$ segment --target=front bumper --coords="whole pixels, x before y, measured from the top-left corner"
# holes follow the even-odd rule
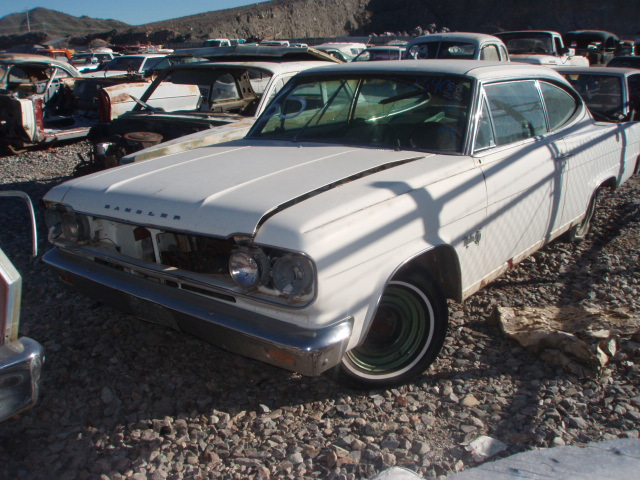
[[[0,347],[0,422],[32,407],[38,400],[42,365],[44,359],[43,348],[38,342],[26,337],[22,337]]]
[[[247,311],[227,302],[219,301],[128,274],[54,248],[44,255],[43,260],[51,266],[61,271],[60,279],[82,293],[130,314],[191,334],[223,349],[270,364],[306,375],[318,375],[339,363],[344,354],[351,334],[353,319],[349,317],[317,329],[304,328],[263,315]]]

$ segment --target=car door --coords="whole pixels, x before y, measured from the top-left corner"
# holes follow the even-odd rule
[[[565,148],[562,139],[552,135],[547,135],[547,122],[538,84],[536,80],[518,80],[485,85],[478,127],[474,144],[474,156],[484,174],[488,200],[487,221],[482,236],[486,246],[485,258],[487,263],[487,272],[498,272],[518,262],[549,239],[561,218],[564,193],[562,183],[562,160]]]

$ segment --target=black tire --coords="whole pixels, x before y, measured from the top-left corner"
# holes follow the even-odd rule
[[[579,242],[583,241],[591,230],[592,221],[594,217],[595,213],[597,198],[597,192],[594,193],[587,208],[585,216],[582,221],[578,224],[574,226],[569,230],[568,235],[569,241],[574,242]]]
[[[392,280],[387,286],[380,300],[374,319],[362,344],[346,353],[341,362],[334,370],[334,379],[339,383],[350,388],[363,389],[372,389],[385,388],[405,383],[415,378],[426,370],[436,358],[443,346],[448,326],[448,309],[445,298],[436,282],[413,275]]]

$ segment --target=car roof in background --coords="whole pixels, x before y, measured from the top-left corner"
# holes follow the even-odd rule
[[[621,67],[588,66],[550,66],[555,70],[563,74],[569,73],[584,74],[614,75],[619,76],[627,76],[640,74],[640,70],[631,68]]]
[[[279,59],[282,61],[302,61],[321,60],[336,63],[341,63],[341,61],[321,51],[311,47],[288,47],[257,45],[238,44],[240,45],[224,47],[210,47],[186,49],[179,49],[174,52],[176,54],[189,54],[217,61],[233,61],[241,58],[247,61],[269,61],[269,59]]]
[[[79,76],[81,76],[75,67],[68,62],[55,59],[51,57],[35,54],[13,53],[0,53],[0,64],[45,64],[62,68]]]
[[[498,39],[495,35],[467,32],[446,32],[444,33],[424,35],[413,39],[410,43],[412,44],[425,42],[448,41],[466,41],[470,40],[489,41]]]
[[[254,68],[276,73],[295,72],[316,66],[319,67],[327,64],[323,61],[291,61],[282,60],[273,62],[263,61],[226,61],[222,62],[212,61],[178,64],[163,70],[168,73],[172,71],[192,69],[203,69],[205,70],[215,68],[221,69],[226,68]]]

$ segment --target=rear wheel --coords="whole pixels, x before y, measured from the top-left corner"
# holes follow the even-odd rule
[[[346,386],[366,389],[387,387],[407,382],[421,374],[433,362],[443,346],[448,324],[448,311],[445,299],[436,283],[415,276],[390,281],[385,290],[372,323],[362,344],[346,353],[342,361],[336,368],[336,380]]]

